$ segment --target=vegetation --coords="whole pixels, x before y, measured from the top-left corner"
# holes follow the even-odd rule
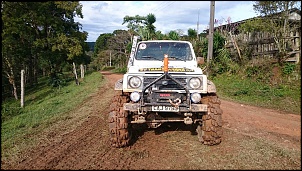
[[[145,16],[125,16],[123,24],[128,23],[129,30],[116,30],[111,33],[100,34],[92,48],[85,42],[88,33],[78,31],[82,24],[74,22],[74,16],[83,17],[81,12],[82,8],[78,1],[18,2],[1,1],[2,23],[2,93],[1,116],[1,146],[2,152],[1,156],[5,158],[13,154],[17,156],[21,150],[22,143],[27,144],[33,144],[31,136],[41,132],[57,122],[70,119],[67,114],[84,101],[93,93],[97,91],[102,83],[102,78],[98,70],[110,70],[117,73],[126,73],[127,56],[130,52],[133,35],[140,35],[144,40],[155,39],[188,40],[193,44],[196,55],[206,57],[208,44],[205,32],[198,35],[195,29],[188,28],[188,36],[183,36],[180,30],[173,30],[165,34],[155,28],[156,17],[152,14]],[[204,70],[210,73],[209,77],[215,84],[220,98],[237,102],[276,109],[297,114],[301,114],[301,64],[291,63],[283,61],[287,56],[285,49],[288,44],[280,36],[276,36],[274,40],[278,45],[279,54],[277,63],[270,58],[260,57],[251,57],[244,44],[239,44],[239,53],[232,53],[225,46],[225,40],[231,37],[234,32],[222,32],[216,31],[214,35],[214,54],[209,67]],[[277,35],[282,35],[287,32],[287,28],[291,27],[284,14],[281,26],[266,18],[251,20],[241,27],[242,31],[264,31]],[[283,10],[287,11],[290,7],[296,5],[296,1],[255,1],[255,8],[261,15],[272,14]],[[88,69],[85,75],[85,79],[80,80],[80,85],[74,84],[74,76],[72,72],[72,62],[87,65]],[[25,69],[25,107],[21,109],[18,94],[20,94],[20,69]],[[276,155],[282,152],[268,151]],[[260,164],[265,167],[268,160]],[[12,152],[12,154],[4,153],[4,148],[6,152]],[[254,158],[247,162],[253,163]],[[252,145],[250,149],[259,145]],[[231,166],[223,166],[227,169]],[[204,68],[205,64],[199,67]]]
[[[15,99],[18,100],[20,80],[20,71],[25,69],[25,81],[28,86],[37,86],[39,77],[48,75],[50,79],[54,79],[58,73],[61,73],[66,65],[70,65],[74,62],[77,64],[88,64],[90,59],[85,53],[89,48],[86,42],[88,33],[79,31],[81,25],[73,20],[75,16],[82,18],[82,7],[78,1],[58,1],[36,2],[15,2],[1,1],[2,33],[2,80],[6,80],[2,90],[3,95],[1,99],[8,97],[12,85]]]
[[[294,9],[297,5],[299,1],[255,1],[255,4],[253,5],[254,9],[261,17],[255,18],[248,21],[240,26],[240,30],[243,32],[263,32],[268,34],[273,35],[274,41],[278,50],[277,57],[280,64],[286,60],[291,55],[288,54],[289,48],[292,50],[296,49],[292,43],[292,40],[288,39],[289,34],[291,30],[296,30],[297,24],[295,24],[290,20],[289,15],[290,11]],[[299,26],[301,24],[301,23],[297,25]],[[301,6],[300,9],[301,11]]]
[[[87,74],[84,80],[82,80],[80,85],[78,86],[72,82],[71,74],[65,75],[67,79],[65,86],[60,87],[53,87],[48,84],[47,77],[41,78],[40,83],[36,89],[28,89],[26,92],[25,107],[21,108],[18,101],[12,100],[5,101],[2,105],[1,114],[1,118],[2,122],[1,127],[1,149],[13,149],[18,151],[18,149],[14,149],[19,143],[28,143],[31,141],[30,137],[40,132],[61,120],[65,120],[68,113],[74,109],[75,107],[79,105],[92,94],[96,92],[102,83],[102,78],[100,72],[94,72],[90,74]],[[6,155],[2,153],[2,157]]]
[[[72,90],[66,90],[73,78],[71,62],[88,65],[88,71],[111,70],[118,73],[126,73],[127,57],[130,53],[132,36],[139,35],[146,39],[160,39],[187,40],[193,43],[196,55],[206,57],[208,44],[205,33],[197,35],[196,30],[188,28],[188,36],[184,36],[180,30],[173,30],[166,34],[157,31],[153,25],[156,21],[156,17],[152,14],[145,16],[125,16],[123,24],[128,23],[129,30],[116,30],[112,33],[101,34],[95,43],[93,52],[87,53],[89,46],[85,42],[88,33],[79,31],[80,24],[73,22],[74,15],[82,16],[81,11],[81,5],[77,2],[53,2],[44,3],[34,2],[2,2],[2,24],[3,28],[2,41],[2,78],[4,85],[2,89],[3,96],[2,111],[1,117],[3,125],[14,122],[15,126],[11,131],[22,129],[26,127],[37,127],[41,124],[38,118],[32,122],[21,122],[19,118],[27,116],[32,117],[31,111],[48,108],[46,102],[48,98],[56,98],[49,104],[58,104],[65,103],[60,96],[62,92],[69,94]],[[231,53],[225,46],[225,40],[234,33],[226,33],[218,30],[214,34],[213,58],[208,68],[204,71],[210,73],[210,77],[217,86],[218,92],[222,98],[235,100],[235,101],[273,108],[295,113],[300,113],[301,75],[300,64],[290,63],[281,60],[277,63],[269,58],[261,57],[251,58],[247,52],[240,54]],[[263,14],[274,14],[289,5],[294,6],[296,1],[289,3],[281,1],[275,7],[272,2],[262,1],[257,1],[254,8]],[[24,109],[20,108],[18,98],[20,81],[15,78],[19,78],[21,69],[26,69],[26,105]],[[242,28],[251,31],[264,29],[267,17],[260,20],[247,22]],[[35,109],[31,108],[31,102],[39,106],[46,106]],[[290,26],[284,17],[282,28]],[[12,90],[14,91],[14,101],[7,93]],[[276,29],[269,29],[265,31],[277,34]],[[51,119],[54,114],[47,114]],[[76,89],[84,88],[82,84]],[[21,16],[26,22],[20,20]],[[56,17],[48,17],[52,14]],[[55,111],[43,111],[45,112],[56,112]],[[244,48],[239,51],[244,52]],[[276,40],[280,40],[277,36]]]
[[[300,80],[296,80],[286,84],[270,85],[250,78],[242,77],[242,75],[221,74],[212,78],[212,80],[215,84],[219,95],[222,99],[230,100],[246,104],[258,106],[275,109],[296,114],[301,114],[301,87]]]

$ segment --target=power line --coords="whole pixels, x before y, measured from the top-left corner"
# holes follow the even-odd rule
[[[173,1],[169,1],[168,3],[162,6],[153,12],[159,11],[157,10],[162,10],[170,6],[175,2]]]
[[[169,1],[163,1],[163,2],[157,5],[157,6],[153,11],[155,12],[159,10],[161,8],[169,3]]]
[[[169,3],[169,1],[162,1],[161,3],[156,6],[153,10],[154,11],[156,11],[160,8],[165,4]]]

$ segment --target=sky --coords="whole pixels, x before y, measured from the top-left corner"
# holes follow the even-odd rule
[[[75,21],[80,23],[82,26],[82,31],[88,32],[88,37],[86,42],[95,42],[100,35],[106,33],[113,33],[114,30],[128,30],[127,23],[123,24],[123,18],[126,16],[146,16],[151,13],[156,17],[156,21],[154,24],[156,31],[161,31],[161,33],[165,34],[171,31],[181,30],[185,36],[189,28],[194,29],[200,33],[209,28],[210,18],[210,1],[80,1],[82,8],[83,19],[75,17]],[[215,1],[214,10],[214,19],[220,21],[215,26],[226,24],[228,20],[232,22],[236,22],[250,18],[256,17],[257,13],[253,9],[253,1]]]

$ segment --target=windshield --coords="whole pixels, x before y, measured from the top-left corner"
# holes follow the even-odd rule
[[[140,42],[138,46],[138,49],[136,53],[136,57],[134,57],[138,60],[163,60],[164,56],[164,54],[168,54],[169,60],[179,60],[181,61],[192,60],[192,55],[189,44],[184,42]]]

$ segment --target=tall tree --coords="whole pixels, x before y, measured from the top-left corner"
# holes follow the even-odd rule
[[[160,31],[156,31],[155,34],[155,38],[159,40],[167,39],[167,36]]]
[[[127,62],[127,56],[129,53],[127,50],[128,44],[131,43],[131,38],[127,31],[125,30],[116,30],[113,32],[113,36],[108,40],[108,50],[111,50],[112,60],[112,62],[116,64],[121,67],[125,66],[125,65]]]
[[[152,39],[156,37],[155,34],[155,28],[154,23],[156,22],[156,18],[154,14],[151,13],[146,16],[138,16],[140,15],[132,16],[128,16],[128,15],[124,17],[122,25],[123,24],[128,23],[127,26],[129,28],[128,32],[129,30],[131,37],[135,34],[138,34],[146,31],[149,33],[143,34],[148,35],[148,39]]]
[[[140,36],[141,40],[150,40],[151,38],[151,36],[149,32],[146,27],[144,27],[140,26],[137,34]]]
[[[2,59],[7,62],[2,64],[3,72],[12,80],[20,76],[20,68],[24,69],[28,68],[29,79],[37,79],[38,71],[44,67],[55,73],[59,71],[64,61],[72,60],[75,57],[83,56],[85,43],[84,43],[87,38],[87,32],[80,32],[81,25],[73,20],[75,16],[83,18],[81,11],[82,5],[77,1],[49,1],[45,2],[1,2],[2,22]],[[11,82],[12,86],[15,83]]]
[[[156,22],[156,18],[154,14],[151,13],[147,15],[145,21],[146,27],[149,33],[151,39],[155,38],[155,30],[156,26],[155,28],[154,23]]]
[[[174,40],[179,40],[180,39],[180,35],[174,30],[173,30],[169,32],[168,35],[169,39]]]
[[[101,35],[97,38],[94,49],[94,56],[98,56],[97,55],[100,51],[107,50],[108,48],[108,41],[113,35],[113,33],[105,33],[103,34],[99,34]]]
[[[127,26],[130,29],[136,32],[138,31],[140,25],[141,26],[145,25],[145,23],[144,23],[146,19],[146,18],[147,17],[138,15],[134,16],[130,16],[126,15],[123,19],[123,21],[122,25],[126,23],[128,23]]]
[[[197,31],[195,29],[189,28],[188,31],[188,35],[190,39],[190,40],[194,40],[197,36]]]
[[[287,51],[288,53],[288,48],[292,48],[291,40],[287,38],[290,36],[290,32],[299,29],[294,26],[298,26],[302,23],[300,19],[300,24],[293,24],[297,21],[290,20],[290,11],[300,3],[300,1],[253,1],[255,2],[253,6],[254,9],[261,17],[250,20],[244,24],[240,25],[240,29],[247,32],[265,32],[271,34],[276,45],[278,49],[278,59],[281,64],[288,56]],[[300,13],[301,11],[301,5],[300,7]]]

